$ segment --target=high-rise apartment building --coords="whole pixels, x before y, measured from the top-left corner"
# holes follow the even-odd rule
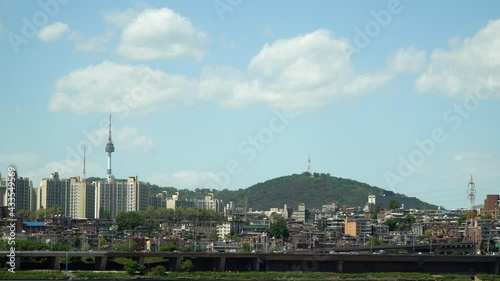
[[[42,179],[41,185],[38,189],[37,196],[37,209],[43,208],[48,209],[55,206],[59,206],[64,216],[75,218],[94,218],[94,209],[95,193],[93,185],[89,184],[88,187],[86,182],[80,180],[80,177],[72,177],[68,179],[60,179],[59,174],[55,172],[50,175],[52,177]]]
[[[149,183],[140,182],[137,176],[130,177],[126,180],[116,180],[112,175],[109,182],[104,180],[96,182],[96,199],[95,212],[96,218],[104,218],[108,217],[114,219],[120,212],[137,211],[145,210],[149,205],[150,199],[149,197],[150,187]]]
[[[168,197],[167,191],[162,191],[154,196],[150,197],[150,205],[156,208],[163,208],[163,209],[167,207],[167,195]]]
[[[19,177],[16,170],[15,179],[15,186],[14,190],[15,198],[15,212],[22,210],[32,210],[32,200],[35,200],[32,195],[33,190],[32,183],[28,177]],[[8,178],[2,178],[0,174],[0,194],[1,198],[2,206],[7,206],[8,200],[7,184]]]

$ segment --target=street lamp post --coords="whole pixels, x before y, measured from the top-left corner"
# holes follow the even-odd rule
[[[473,244],[473,255],[477,254],[476,253],[476,234],[474,231]]]
[[[432,253],[432,242],[433,238],[432,240],[433,236],[431,234],[430,241],[430,252],[428,253]]]
[[[414,254],[415,250],[415,235],[412,231],[412,254]]]
[[[373,252],[373,246],[374,242],[373,239],[373,235],[367,234],[370,238],[369,242],[370,244],[370,254],[374,253]]]

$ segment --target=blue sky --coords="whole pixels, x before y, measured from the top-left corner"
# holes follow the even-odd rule
[[[310,153],[313,171],[364,182],[449,208],[467,208],[467,185],[471,173],[477,185],[476,205],[482,202],[487,194],[500,194],[499,132],[493,122],[499,119],[500,73],[500,3],[493,1],[359,1],[271,1],[219,0],[209,1],[97,1],[42,0],[38,1],[1,1],[0,6],[1,112],[4,132],[0,149],[0,166],[17,165],[20,175],[32,178],[34,186],[55,170],[65,177],[82,175],[83,147],[87,148],[87,175],[105,177],[107,161],[105,151],[108,114],[113,113],[113,174],[119,179],[138,174],[139,179],[164,186],[183,188],[243,188],[273,178],[305,171]]]

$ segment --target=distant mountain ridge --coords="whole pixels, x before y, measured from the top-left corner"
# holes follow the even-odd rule
[[[188,189],[180,190],[173,188],[167,188],[169,196],[175,191],[179,191],[184,198],[202,198],[209,192],[213,192],[215,197],[226,202],[232,201],[236,206],[240,207],[247,206],[255,210],[267,210],[271,208],[282,208],[286,203],[289,208],[296,209],[299,203],[305,203],[307,209],[321,209],[322,205],[330,204],[335,202],[341,205],[347,205],[355,207],[362,207],[368,202],[368,195],[381,195],[394,196],[394,199],[408,198],[407,196],[389,191],[353,180],[335,177],[328,174],[320,174],[318,173],[310,174],[306,172],[301,174],[296,174],[280,177],[256,184],[247,188],[235,190],[212,190],[206,189],[186,190]],[[437,206],[416,199],[416,209],[436,209]]]

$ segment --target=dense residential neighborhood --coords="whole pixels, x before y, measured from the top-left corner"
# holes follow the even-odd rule
[[[16,223],[16,233],[19,247],[38,247],[49,250],[91,250],[213,252],[290,252],[315,251],[344,248],[359,248],[366,252],[368,248],[384,245],[428,245],[432,254],[432,248],[441,244],[473,243],[475,254],[485,255],[497,253],[500,240],[500,224],[497,218],[499,195],[488,195],[483,208],[458,210],[427,210],[407,209],[395,199],[384,200],[380,205],[374,200],[375,196],[368,196],[366,206],[347,206],[334,202],[319,209],[308,209],[306,205],[276,207],[268,210],[255,210],[248,206],[244,208],[236,207],[230,202],[224,205],[209,193],[203,200],[189,199],[182,200],[182,194],[177,192],[169,197],[164,192],[157,196],[165,198],[161,206],[150,206],[142,210],[117,213],[116,218],[73,218],[64,214],[63,208],[56,205],[42,211],[21,212]],[[394,253],[413,253],[410,247],[390,250]],[[9,211],[7,207],[2,207],[2,217],[6,223]],[[4,249],[8,235],[7,224],[3,225]],[[453,254],[466,254],[456,250]]]

